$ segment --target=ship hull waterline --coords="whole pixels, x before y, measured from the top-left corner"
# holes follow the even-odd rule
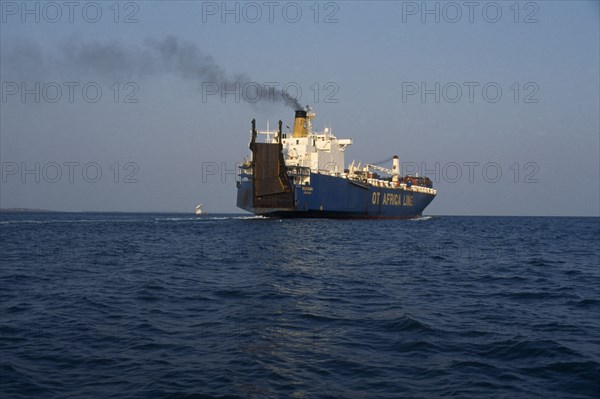
[[[252,178],[238,182],[237,204],[238,207],[256,215],[275,218],[326,218],[349,219],[409,219],[421,217],[424,210],[434,199],[435,195],[414,190],[358,184],[345,178],[320,174],[311,173],[310,185],[300,185],[292,186],[294,193],[293,205],[286,207],[269,207],[255,206],[253,199],[254,191]]]

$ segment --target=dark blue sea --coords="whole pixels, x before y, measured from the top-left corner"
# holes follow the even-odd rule
[[[404,221],[272,220],[237,215],[210,215],[200,218],[182,214],[4,213],[0,215],[1,262],[0,285],[0,398],[210,398],[214,397],[377,398],[600,398],[600,222],[598,218],[461,217],[429,217]]]

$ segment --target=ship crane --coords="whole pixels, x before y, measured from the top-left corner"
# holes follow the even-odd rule
[[[379,166],[370,164],[366,164],[365,166],[367,169],[368,170],[369,168],[377,170],[387,174],[391,176],[398,176],[399,174],[399,172],[394,172],[393,170]]]
[[[369,168],[371,168],[380,171],[389,175],[392,177],[392,181],[396,182],[399,181],[400,171],[400,165],[398,156],[394,155],[392,158],[392,169],[385,168],[381,166],[372,164],[366,164],[365,168],[368,173]]]

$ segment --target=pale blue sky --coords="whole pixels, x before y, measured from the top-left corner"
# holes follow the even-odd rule
[[[60,51],[67,41],[116,43],[136,53],[148,38],[160,40],[170,36],[195,44],[231,76],[242,72],[257,82],[296,83],[304,90],[300,102],[316,107],[316,126],[331,125],[336,135],[355,139],[345,160],[377,161],[398,154],[407,168],[415,165],[440,172],[432,177],[439,194],[427,210],[428,214],[529,215],[599,215],[600,190],[599,49],[599,2],[478,2],[470,23],[467,7],[458,2],[463,15],[455,24],[448,21],[456,15],[444,2],[426,2],[429,9],[440,8],[440,23],[421,13],[422,2],[298,2],[303,15],[296,24],[286,21],[280,10],[292,2],[277,2],[272,24],[261,1],[263,16],[256,24],[243,20],[253,17],[241,2],[239,24],[231,14],[223,24],[219,14],[203,16],[202,9],[223,3],[147,1],[120,4],[119,24],[114,22],[113,2],[98,2],[103,14],[97,23],[85,22],[80,9],[75,10],[73,23],[68,22],[67,8],[57,23],[46,22],[55,15],[41,3],[39,24],[28,14],[24,23],[20,2],[2,2],[1,42],[3,97],[0,126],[0,154],[4,169],[0,195],[1,207],[26,207],[62,210],[133,211],[190,211],[201,201],[209,212],[235,212],[235,177],[231,174],[202,176],[202,167],[232,170],[247,154],[249,121],[255,117],[261,127],[280,118],[289,125],[294,117],[290,110],[278,104],[252,106],[228,96],[223,104],[217,94],[202,102],[201,82],[166,73],[131,74],[131,68],[112,68],[110,73],[65,64]],[[54,104],[42,96],[40,103],[9,93],[14,83],[40,84],[72,82],[98,82],[104,95],[97,103],[87,103],[76,89],[73,104],[64,96]],[[433,95],[402,96],[410,85],[435,87],[436,82],[450,90],[436,102]],[[45,61],[12,55],[26,44],[37,48]],[[487,101],[481,89],[489,83],[502,89],[502,97],[496,102]],[[84,180],[82,166],[94,163],[91,173],[99,166],[103,173],[96,183]],[[137,103],[123,103],[123,96],[131,92],[125,82],[135,83]],[[338,89],[333,103],[323,103],[329,81]],[[452,104],[454,83],[463,88],[462,98]],[[21,176],[23,166],[35,170],[35,162],[40,164],[39,183],[35,172]],[[121,23],[122,19],[133,10],[138,23]],[[475,82],[473,101],[469,102],[466,82]],[[71,183],[65,163],[77,162]],[[322,23],[325,16],[333,11],[338,23]],[[120,82],[119,102],[115,104],[113,82]],[[497,8],[503,13],[496,23],[489,22]],[[61,165],[62,175],[55,183],[55,163]],[[313,98],[315,81],[320,88],[318,103]],[[314,22],[314,8],[320,9],[318,24]],[[129,172],[137,182],[123,183]],[[456,179],[456,165],[460,165],[463,175]],[[497,168],[503,175],[493,182]],[[467,174],[472,164],[473,180]]]

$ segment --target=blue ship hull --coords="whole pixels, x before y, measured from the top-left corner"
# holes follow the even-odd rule
[[[433,200],[435,194],[420,192],[415,189],[408,189],[381,187],[359,183],[345,178],[320,174],[310,173],[310,185],[291,185],[294,194],[293,205],[285,207],[274,207],[254,206],[254,191],[252,178],[238,182],[237,206],[242,209],[255,214],[271,217],[324,218],[352,218],[385,219],[413,218],[421,216],[423,211]]]

